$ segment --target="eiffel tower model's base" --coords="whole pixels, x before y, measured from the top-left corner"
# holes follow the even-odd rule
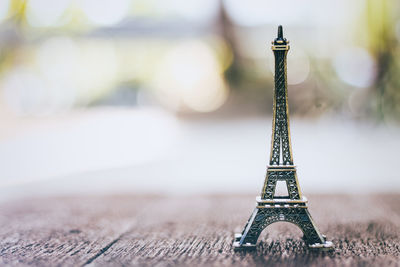
[[[280,199],[262,199],[257,196],[257,205],[246,225],[242,233],[235,234],[233,246],[235,250],[248,249],[254,249],[258,238],[262,231],[269,225],[275,222],[283,221],[292,223],[298,226],[304,234],[303,239],[310,249],[327,250],[331,250],[333,246],[332,242],[326,240],[325,236],[320,234],[312,219],[307,207],[307,200],[304,196],[301,200],[296,200],[284,198]]]

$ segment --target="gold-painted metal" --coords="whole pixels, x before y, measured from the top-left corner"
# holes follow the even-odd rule
[[[256,199],[257,203],[270,203],[275,204],[286,203],[290,204],[292,203],[301,204],[305,204],[309,201],[304,197],[300,200],[282,199],[271,199],[273,200],[267,199],[262,199],[262,198],[258,196]]]
[[[272,45],[271,48],[273,50],[284,50],[288,51],[290,48],[290,46],[288,45]]]
[[[241,234],[235,234],[235,239],[233,245],[235,249],[254,248],[258,238],[261,233],[269,224],[280,221],[290,222],[297,225],[302,230],[306,244],[311,248],[329,249],[333,246],[318,230],[308,210],[307,203],[309,202],[302,195],[298,180],[296,167],[293,162],[293,155],[290,135],[287,82],[287,54],[290,48],[287,40],[283,37],[282,26],[278,27],[278,36],[272,43],[272,47],[275,57],[275,84],[273,106],[273,115],[270,159],[264,184],[262,189],[261,196],[256,199],[257,205],[249,219]],[[278,181],[286,181],[288,196],[275,196],[276,185]]]
[[[277,206],[264,206],[266,205],[262,206],[259,205],[255,207],[258,209],[271,209],[275,208],[276,209],[280,208],[295,209],[306,209],[309,207],[305,206],[287,206],[283,207]]]

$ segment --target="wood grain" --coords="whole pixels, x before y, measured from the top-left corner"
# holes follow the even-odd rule
[[[310,210],[321,231],[334,242],[335,250],[331,252],[314,252],[306,249],[302,240],[300,230],[290,223],[277,223],[270,226],[261,235],[257,249],[250,252],[234,252],[232,248],[233,232],[241,230],[255,205],[253,196],[208,196],[186,197],[136,196],[82,196],[24,200],[0,205],[0,264],[5,265],[65,266],[90,265],[190,266],[194,265],[217,266],[255,266],[269,264],[283,266],[379,266],[400,266],[400,195],[349,196],[345,195],[310,196]]]

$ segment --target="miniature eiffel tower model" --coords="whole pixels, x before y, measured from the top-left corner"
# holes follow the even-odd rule
[[[289,47],[288,42],[283,36],[282,26],[278,27],[278,36],[272,43],[272,48],[275,58],[275,84],[273,110],[273,119],[272,136],[270,160],[264,185],[262,190],[261,197],[256,197],[257,205],[241,234],[236,234],[233,246],[235,249],[254,248],[258,238],[264,228],[275,222],[284,221],[292,223],[298,226],[302,231],[304,235],[304,241],[311,248],[317,248],[328,249],[332,247],[332,242],[326,241],[326,237],[319,232],[307,208],[307,199],[301,193],[293,160],[290,135],[288,103],[287,96],[287,77],[286,58]],[[278,180],[286,182],[288,196],[276,196],[275,191]]]

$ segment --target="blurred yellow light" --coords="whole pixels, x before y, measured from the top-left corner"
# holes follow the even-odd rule
[[[209,40],[209,42],[213,48],[214,48],[217,59],[220,65],[220,68],[222,72],[226,71],[231,65],[233,61],[233,53],[231,48],[227,42],[222,37],[217,35],[213,35]]]
[[[62,21],[62,16],[71,3],[71,0],[56,0],[58,1],[50,0],[29,0],[27,3],[26,19],[29,24],[34,27],[51,27],[60,26],[66,23],[66,21]]]
[[[22,115],[26,114],[39,115],[63,111],[67,110],[77,104],[87,104],[97,99],[112,89],[118,81],[117,76],[119,69],[119,63],[113,43],[109,42],[83,41],[79,42],[67,37],[53,37],[46,40],[38,45],[35,52],[33,62],[23,62],[19,65],[14,67],[4,74],[1,85],[5,102],[15,112]]]
[[[37,66],[46,82],[51,89],[52,100],[59,110],[64,110],[70,108],[75,102],[77,97],[79,86],[76,81],[74,71],[79,63],[79,48],[75,42],[71,39],[66,37],[55,37],[47,40],[39,46],[36,52],[36,60]]]
[[[36,60],[39,68],[46,78],[53,81],[53,80],[60,83],[64,83],[69,81],[73,78],[72,75],[74,69],[78,63],[79,57],[79,48],[75,42],[71,39],[67,37],[54,37],[48,39],[38,47],[36,54]]]
[[[85,102],[95,99],[113,87],[116,82],[119,65],[118,58],[113,43],[99,43],[94,41],[92,42],[86,42],[80,45],[80,53],[79,62],[74,70],[75,74],[80,90],[79,96],[82,101]]]
[[[155,86],[160,99],[170,107],[177,110],[182,109],[182,105],[198,112],[209,112],[218,109],[225,101],[227,97],[227,89],[221,75],[220,67],[211,49],[203,43],[198,41],[189,41],[178,45],[169,52],[164,59],[155,77]]]
[[[164,39],[135,38],[131,40],[124,39],[124,40],[115,40],[116,50],[118,56],[118,60],[122,67],[119,70],[118,80],[119,79],[124,82],[135,81],[146,84],[154,78],[154,71],[157,66],[157,64],[169,49],[171,42]]]
[[[100,96],[108,90],[112,89],[116,82],[119,64],[115,49],[112,43],[106,42],[99,43],[92,41],[77,42],[67,37],[55,37],[47,40],[39,46],[36,55],[36,62],[39,70],[46,82],[52,89],[53,95],[59,96],[64,102],[59,104],[66,106],[78,103],[84,104],[94,100]]]
[[[87,17],[90,22],[96,25],[101,26],[111,26],[120,22],[127,14],[130,8],[131,0],[82,0],[77,2],[80,7]]]

